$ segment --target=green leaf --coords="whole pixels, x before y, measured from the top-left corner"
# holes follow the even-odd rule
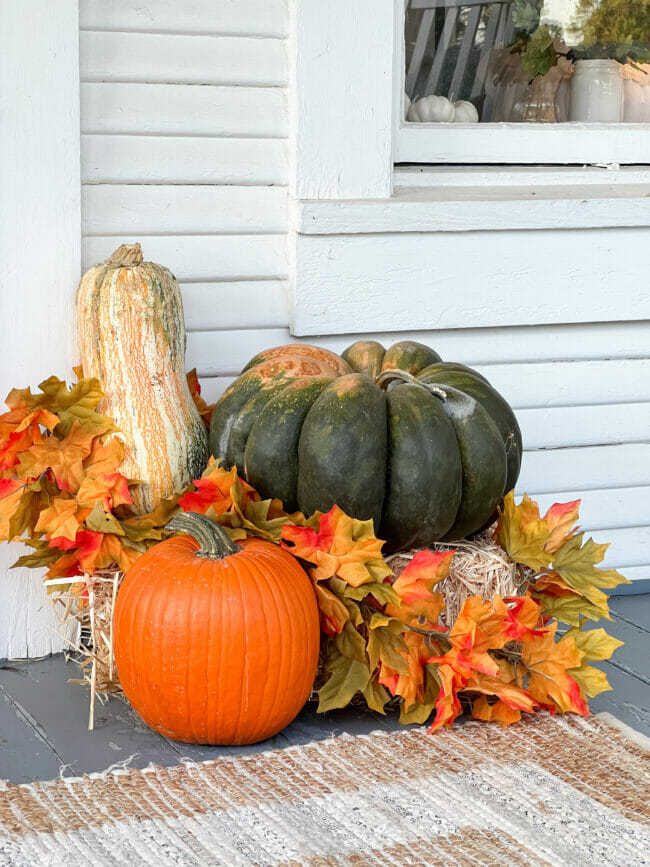
[[[400,605],[399,597],[390,583],[371,582],[357,587],[347,586],[344,592],[345,596],[359,601],[371,595],[382,605],[390,604]]]
[[[47,542],[38,542],[38,549],[32,554],[22,555],[16,562],[12,564],[11,568],[18,568],[22,567],[33,568],[37,568],[49,565],[60,557],[63,553],[60,549],[48,547]],[[32,547],[37,547],[35,542],[39,540],[25,540],[25,544],[29,544]]]
[[[355,660],[344,657],[338,650],[335,645],[331,643],[325,668],[330,673],[330,677],[319,691],[319,699],[318,712],[322,713],[334,709],[346,707],[358,692],[364,692],[370,679],[370,672],[368,665]]]
[[[399,722],[401,725],[418,724],[424,724],[429,718],[435,707],[435,701],[427,704],[413,704],[407,711],[402,704],[400,712]]]
[[[370,709],[385,715],[385,704],[390,700],[390,695],[382,685],[377,682],[376,678],[371,678],[366,686],[362,691],[367,704]]]
[[[515,0],[513,6],[512,21],[517,32],[531,33],[539,26],[541,12],[541,8],[543,4],[543,0]]]
[[[349,620],[345,624],[341,633],[336,636],[334,640],[338,650],[345,658],[356,660],[367,665],[366,646],[365,641],[361,635],[355,628]]]
[[[542,594],[535,594],[535,598],[539,600],[548,615],[563,623],[573,626],[579,626],[582,618],[596,621],[602,618],[612,620],[608,609],[606,595],[604,603],[595,604],[580,596],[568,596],[558,597]]]
[[[393,633],[390,629],[384,626],[369,630],[367,647],[370,664],[370,670],[374,671],[380,661],[397,672],[405,674],[408,670],[408,662],[403,654],[408,654],[408,648],[401,635]]]
[[[124,536],[125,532],[120,524],[110,511],[106,511],[100,501],[97,501],[92,510],[85,520],[87,528],[95,532],[114,534],[120,536]]]

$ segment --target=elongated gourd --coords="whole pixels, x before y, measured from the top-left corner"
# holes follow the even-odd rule
[[[203,472],[207,458],[207,434],[188,388],[185,371],[186,338],[180,289],[174,277],[166,267],[144,261],[140,244],[121,245],[106,262],[91,267],[82,277],[77,294],[77,318],[78,340],[84,375],[98,378],[104,393],[101,411],[115,420],[125,444],[125,457],[120,472],[143,483],[132,489],[134,507],[139,514],[152,511],[163,498],[182,488]]]

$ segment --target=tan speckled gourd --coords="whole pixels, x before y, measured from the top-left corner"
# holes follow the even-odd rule
[[[125,442],[126,451],[121,470],[127,477],[144,483],[132,489],[134,507],[140,514],[152,511],[161,499],[180,489],[202,473],[207,460],[207,437],[203,423],[191,397],[185,374],[186,338],[180,289],[168,268],[144,261],[140,244],[121,245],[106,262],[91,267],[82,277],[77,294],[77,329],[84,376],[98,378],[105,395],[100,410],[114,419]]]

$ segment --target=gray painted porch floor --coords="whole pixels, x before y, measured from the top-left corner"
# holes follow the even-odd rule
[[[104,705],[97,705],[95,731],[87,731],[88,693],[85,688],[67,681],[77,676],[76,667],[59,655],[36,661],[0,663],[0,778],[20,783],[100,771],[118,762],[127,761],[134,767],[143,767],[152,762],[163,765],[173,765],[184,759],[200,761],[234,753],[249,753],[322,739],[341,733],[366,733],[378,728],[393,730],[399,727],[396,718],[351,709],[317,716],[311,703],[288,728],[274,738],[254,746],[234,748],[196,746],[172,742],[151,731],[123,701],[114,698]],[[650,735],[650,595],[613,597],[611,607],[615,622],[607,624],[607,631],[626,643],[616,653],[613,661],[602,663],[613,689],[591,701],[592,712],[607,711],[638,731]]]

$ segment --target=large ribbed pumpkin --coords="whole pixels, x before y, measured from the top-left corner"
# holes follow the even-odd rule
[[[186,338],[180,289],[169,269],[144,261],[140,244],[120,246],[106,262],[91,267],[82,277],[77,294],[78,340],[85,377],[98,377],[105,396],[100,409],[115,420],[125,444],[125,457],[121,470],[126,476],[144,482],[132,490],[135,509],[141,513],[153,510],[161,499],[179,490],[201,474],[207,459],[207,438],[205,428],[190,394],[185,373]]]
[[[326,511],[334,504],[358,519],[372,519],[380,537],[386,539],[390,550],[429,545],[440,539],[458,539],[478,531],[491,519],[505,492],[513,488],[519,473],[522,450],[521,434],[512,409],[480,373],[459,363],[442,362],[435,350],[413,341],[403,341],[387,349],[372,340],[354,343],[340,357],[325,349],[301,344],[273,348],[254,357],[217,403],[211,420],[210,453],[238,469],[263,497],[280,497],[288,510]]]
[[[114,650],[121,685],[130,703],[149,726],[174,740],[206,744],[249,744],[271,737],[291,722],[308,699],[316,674],[320,636],[317,603],[311,582],[295,558],[274,543],[249,538],[238,547],[219,526],[203,515],[187,513],[175,517],[169,526],[189,535],[175,536],[151,548],[132,567],[123,580],[117,596],[114,619]]]

